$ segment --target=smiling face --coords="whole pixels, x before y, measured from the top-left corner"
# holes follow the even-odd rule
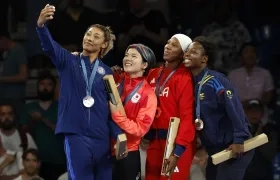
[[[166,61],[170,62],[178,60],[178,59],[182,59],[183,55],[183,51],[179,42],[177,38],[173,37],[174,38],[169,39],[167,43],[164,48],[164,52],[163,59]]]
[[[205,54],[203,46],[198,42],[195,42],[191,43],[187,51],[184,55],[184,60],[183,62],[185,67],[192,68],[201,68],[202,66],[206,66],[208,59],[208,58]]]
[[[90,27],[86,33],[85,34],[83,40],[83,50],[89,53],[94,53],[102,51],[100,50],[106,48],[108,44],[105,40],[104,32],[100,29],[96,27]]]
[[[129,48],[131,49],[128,49],[123,60],[123,67],[125,72],[129,74],[133,77],[139,77],[143,76],[144,71],[147,67],[147,62],[144,62],[142,57],[138,51],[134,48]]]

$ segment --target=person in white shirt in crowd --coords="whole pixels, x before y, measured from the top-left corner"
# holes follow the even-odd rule
[[[61,175],[58,179],[59,180],[68,180],[68,173],[66,171],[65,173]]]
[[[4,162],[1,168],[4,169],[10,165],[16,162],[17,162],[18,168],[17,172],[14,172],[13,175],[18,173],[23,169],[21,156],[22,156],[24,150],[31,148],[33,148],[37,149],[37,147],[33,139],[30,134],[29,134],[17,129],[16,124],[15,115],[15,111],[13,107],[9,103],[5,102],[1,102],[0,105],[0,133],[1,145],[5,152],[7,152],[6,158],[2,161]],[[2,176],[1,178],[0,179],[2,180]]]
[[[242,102],[243,106],[247,104],[250,100],[255,99],[259,100],[263,104],[265,109],[264,114],[262,118],[262,123],[265,125],[269,120],[269,116],[268,105],[272,102],[274,94],[275,89],[273,79],[269,71],[257,65],[258,61],[257,56],[257,46],[252,43],[244,43],[240,51],[240,56],[242,64],[242,67],[232,70],[229,74],[229,78],[234,87],[235,87]]]
[[[0,139],[0,179],[3,180],[10,180],[16,177],[20,172],[19,167],[20,169],[20,166],[21,160],[17,158],[14,158],[13,152],[8,151],[2,146],[1,137]]]
[[[205,149],[201,144],[200,138],[196,137],[197,141],[196,147],[197,145],[196,153],[193,159],[190,171],[190,176],[188,180],[206,180],[206,179],[205,175],[208,158],[208,154]]]
[[[38,151],[35,149],[29,149],[25,151],[22,156],[24,169],[23,168],[23,172],[16,178],[12,180],[44,180],[38,174],[40,166],[40,160]]]

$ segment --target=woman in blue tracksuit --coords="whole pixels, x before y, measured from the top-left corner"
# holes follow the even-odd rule
[[[254,150],[248,152],[244,154],[243,142],[251,137],[250,130],[250,125],[246,117],[241,103],[238,96],[226,76],[222,74],[207,68],[207,65],[213,62],[215,50],[215,44],[205,37],[201,36],[193,40],[184,56],[184,66],[190,68],[194,76],[195,86],[196,110],[196,122],[199,122],[198,133],[202,143],[210,156],[225,149],[231,149],[236,156],[236,159],[232,159],[215,166],[212,163],[210,157],[206,170],[206,180],[242,180],[247,167],[252,159],[254,154]]]
[[[65,138],[65,151],[67,158],[68,171],[69,179],[76,180],[112,180],[112,164],[110,161],[110,142],[109,119],[108,95],[107,95],[103,81],[103,77],[108,74],[112,74],[111,69],[102,62],[101,58],[105,56],[112,48],[115,37],[109,28],[101,25],[96,24],[89,27],[84,36],[83,41],[83,52],[78,56],[73,55],[55,42],[52,38],[45,24],[49,20],[53,19],[55,8],[47,4],[41,12],[37,22],[37,32],[44,52],[50,57],[58,72],[60,80],[60,91],[58,115],[58,121],[56,127],[56,134],[62,134]],[[71,29],[65,29],[66,32]]]

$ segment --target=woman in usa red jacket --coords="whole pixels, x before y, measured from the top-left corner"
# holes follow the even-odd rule
[[[123,67],[124,73],[120,74],[114,73],[115,82],[119,84],[118,88],[125,109],[126,115],[123,115],[116,106],[110,103],[111,112],[113,121],[120,127],[127,137],[127,145],[128,153],[127,157],[120,160],[115,160],[113,171],[113,180],[128,180],[141,178],[141,173],[140,156],[139,147],[141,139],[149,130],[155,115],[157,107],[157,99],[153,90],[145,79],[150,69],[155,63],[155,56],[152,50],[146,46],[141,44],[132,44],[126,49],[123,61]]]
[[[192,41],[188,36],[181,34],[176,34],[170,38],[165,46],[163,59],[167,62],[162,67],[151,70],[148,76],[147,80],[154,89],[158,98],[158,107],[157,114],[150,129],[145,138],[150,141],[147,151],[146,170],[146,180],[163,180],[167,179],[176,180],[184,180],[188,179],[191,163],[194,156],[195,147],[194,104],[194,92],[192,75],[190,71],[182,65],[183,59],[183,55]],[[171,177],[161,176],[161,170],[165,148],[168,129],[169,125],[170,117],[176,117],[180,118],[180,123],[175,141],[175,146],[173,154],[166,160],[166,174],[171,173]]]

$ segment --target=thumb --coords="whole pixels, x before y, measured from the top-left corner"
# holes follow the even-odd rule
[[[46,4],[45,8],[47,8],[49,5],[50,4]]]

